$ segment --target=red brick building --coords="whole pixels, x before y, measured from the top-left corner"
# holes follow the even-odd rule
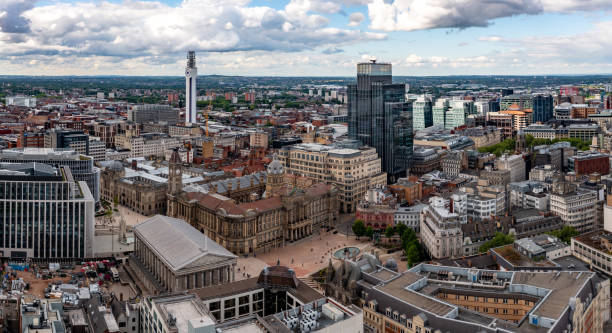
[[[579,155],[573,156],[568,159],[569,169],[575,172],[577,176],[583,175],[587,175],[595,173],[598,173],[602,175],[607,175],[610,171],[610,156],[606,154],[596,153],[588,153]]]
[[[394,214],[396,210],[385,205],[366,205],[358,205],[356,212],[356,219],[362,220],[367,228],[369,226],[376,230],[383,230],[390,226],[394,226]]]

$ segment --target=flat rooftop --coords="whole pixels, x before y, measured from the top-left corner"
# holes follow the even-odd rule
[[[588,272],[515,272],[512,284],[525,284],[550,290],[550,292],[533,312],[535,314],[543,317],[552,318],[558,318],[567,306],[571,298],[578,294],[584,283],[594,275],[594,273]]]
[[[9,149],[5,149],[0,152],[0,159],[8,159],[15,158],[27,160],[39,159],[58,160],[64,160],[68,159],[73,160],[78,160],[82,159],[87,160],[92,159],[92,157],[82,155],[72,149],[52,148],[13,148]]]
[[[528,316],[535,316],[563,321],[567,309],[572,298],[578,297],[582,298],[594,288],[588,281],[597,282],[595,273],[587,271],[516,272],[510,271],[481,270],[480,269],[422,264],[414,267],[389,283],[384,283],[374,288],[383,292],[394,298],[425,311],[440,317],[446,316],[466,323],[486,325],[495,319],[498,327],[504,327],[517,332],[547,332],[545,328],[530,324]],[[439,290],[445,290],[463,295],[504,295],[510,298],[528,299],[535,302],[535,306],[528,312],[523,321],[516,324],[467,309],[434,298]],[[413,290],[407,290],[406,286],[420,280],[418,278],[427,278],[424,284],[419,282],[418,287]],[[432,324],[432,328],[437,328],[434,320]]]
[[[178,296],[174,296],[162,297],[155,299],[155,305],[159,307],[161,312],[167,317],[163,319],[166,320],[171,316],[176,319],[176,326],[179,333],[188,332],[188,322],[196,320],[199,324],[199,326],[210,326],[215,325],[215,320],[206,309],[204,305],[199,302],[196,298],[190,295],[180,295]]]
[[[555,264],[548,260],[541,260],[537,261],[533,260],[526,256],[522,254],[515,249],[513,244],[509,244],[504,246],[503,246],[492,249],[496,253],[511,264],[515,266],[524,267],[556,267]]]
[[[389,282],[375,288],[407,303],[417,305],[421,308],[431,313],[441,316],[445,316],[454,309],[454,307],[418,292],[405,288],[424,277],[410,272],[406,272],[399,277]]]
[[[599,251],[606,252],[607,254],[608,250],[607,248],[603,243],[607,242],[612,244],[612,233],[604,230],[599,230],[591,232],[574,237],[575,241],[579,242],[583,244]]]

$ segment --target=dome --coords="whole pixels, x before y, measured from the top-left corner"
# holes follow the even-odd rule
[[[109,165],[110,170],[117,172],[122,172],[124,169],[123,163],[121,161],[117,160],[114,160],[110,166]]]
[[[268,165],[267,170],[267,174],[276,174],[276,175],[285,173],[284,172],[284,168],[281,162],[277,159],[276,153],[273,157],[273,161]]]
[[[398,267],[397,263],[394,258],[389,258],[385,263],[384,267],[390,270],[397,271]]]

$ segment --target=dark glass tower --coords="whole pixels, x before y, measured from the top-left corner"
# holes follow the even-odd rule
[[[381,158],[382,168],[388,175],[389,182],[394,182],[399,178],[405,176],[409,167],[412,156],[413,141],[412,134],[413,130],[412,123],[412,104],[405,101],[405,84],[392,84],[392,77],[391,64],[371,62],[367,63],[358,63],[357,68],[357,83],[348,86],[349,138],[359,140],[364,144],[375,148]]]
[[[553,99],[551,95],[537,95],[532,98],[533,122],[546,122],[554,117],[553,110],[554,112]]]

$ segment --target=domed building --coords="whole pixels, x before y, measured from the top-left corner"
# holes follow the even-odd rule
[[[292,242],[310,236],[316,228],[325,228],[335,225],[339,208],[336,187],[322,183],[303,183],[293,175],[288,176],[282,163],[275,156],[267,168],[265,179],[265,190],[260,200],[258,195],[247,196],[252,200],[237,201],[218,192],[204,191],[188,191],[184,189],[179,193],[168,193],[168,215],[186,220],[193,226],[224,247],[236,254],[251,253],[284,246],[285,242]]]

